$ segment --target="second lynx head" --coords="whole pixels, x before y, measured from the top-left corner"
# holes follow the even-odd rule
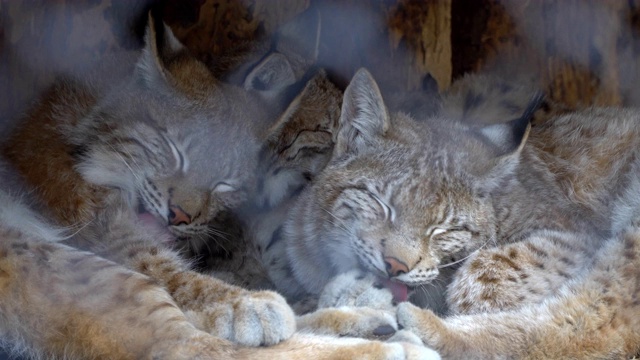
[[[86,180],[92,183],[121,190],[131,206],[137,206],[153,216],[163,224],[180,240],[207,234],[207,224],[223,209],[238,207],[250,194],[256,183],[257,156],[267,131],[282,110],[281,97],[287,87],[296,81],[296,75],[283,55],[274,53],[266,57],[246,75],[244,84],[238,86],[218,81],[204,64],[192,56],[164,24],[156,24],[151,17],[145,38],[146,45],[136,63],[131,77],[107,92],[78,124],[70,124],[71,142],[81,151],[77,168]]]
[[[315,293],[333,276],[358,267],[386,279],[409,286],[416,286],[434,281],[442,267],[495,240],[496,223],[489,193],[511,175],[517,164],[520,151],[529,131],[529,114],[505,123],[481,126],[448,119],[443,115],[417,120],[402,112],[389,113],[376,83],[366,70],[360,70],[354,77],[345,94],[336,145],[331,161],[312,187],[303,194],[286,227],[289,236],[288,253],[295,275],[308,292]]]

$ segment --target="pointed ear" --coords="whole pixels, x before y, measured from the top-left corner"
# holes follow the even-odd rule
[[[160,81],[165,82],[169,81],[171,76],[167,67],[167,61],[181,52],[185,50],[184,46],[175,36],[169,26],[168,26],[161,21],[157,21],[151,11],[148,13],[148,22],[144,38],[145,44],[142,54],[137,64],[138,71],[146,82],[152,86],[157,85]]]
[[[295,75],[288,60],[284,55],[277,53],[272,53],[264,59],[249,73],[245,79],[244,86],[246,90],[254,90],[276,94],[296,81]]]
[[[342,95],[341,91],[328,79],[325,72],[321,70],[312,78],[308,81],[303,89],[294,99],[283,113],[268,131],[266,140],[267,146],[272,152],[283,155],[288,161],[300,157],[311,157],[318,154],[324,155],[330,152],[338,125]]]
[[[512,120],[505,123],[494,124],[482,127],[479,132],[486,140],[498,149],[499,156],[503,156],[518,152],[522,149],[527,140],[530,129],[530,123],[534,114],[542,104],[544,97],[541,93],[536,93],[531,100],[521,117]]]
[[[334,155],[339,156],[348,153],[358,153],[368,147],[375,138],[384,135],[390,127],[389,115],[378,87],[371,75],[366,69],[359,69],[345,91],[339,124],[339,128]]]
[[[480,135],[497,150],[497,154],[492,158],[487,161],[474,161],[470,166],[472,170],[476,175],[480,176],[482,180],[479,184],[481,190],[490,192],[502,183],[501,180],[513,174],[516,170],[520,160],[520,154],[527,140],[531,127],[530,123],[534,113],[539,108],[543,101],[543,97],[540,92],[533,97],[522,116],[518,118],[505,123],[485,126],[479,130]]]
[[[261,151],[259,173],[263,176],[262,187],[269,191],[263,191],[264,197],[258,201],[263,204],[273,206],[281,201],[291,190],[300,188],[316,177],[329,161],[333,147],[333,135],[337,131],[342,93],[326,76],[325,71],[320,71],[310,80],[306,84],[304,88],[275,123],[266,133],[266,142]]]
[[[290,61],[294,73],[299,80],[303,75],[316,61],[319,53],[319,43],[321,27],[321,18],[319,12],[312,8],[299,15],[279,28],[276,34],[275,49],[278,53],[285,55]]]

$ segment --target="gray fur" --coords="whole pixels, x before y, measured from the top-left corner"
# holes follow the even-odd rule
[[[592,108],[557,118],[533,128],[523,127],[534,111],[527,110],[521,118],[510,122],[457,117],[450,109],[414,121],[406,111],[388,114],[375,82],[365,70],[360,70],[347,89],[338,137],[345,140],[321,175],[300,197],[285,226],[288,259],[296,280],[304,292],[324,296],[323,290],[344,273],[358,269],[391,281],[426,290],[428,295],[413,299],[425,301],[431,291],[446,289],[445,304],[435,304],[438,311],[460,316],[440,319],[405,302],[398,306],[399,323],[419,335],[423,342],[451,358],[564,357],[610,358],[633,355],[637,350],[639,325],[637,318],[638,241],[637,226],[639,210],[638,162],[640,145],[640,113],[637,109]],[[406,270],[391,273],[387,257],[402,262]],[[440,272],[452,266],[459,267],[452,278]],[[531,317],[536,311],[546,315],[535,320]],[[438,288],[426,286],[435,282],[446,282]],[[574,340],[579,346],[567,346]],[[436,299],[444,294],[431,294]]]

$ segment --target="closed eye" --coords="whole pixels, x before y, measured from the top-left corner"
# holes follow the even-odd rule
[[[434,236],[442,234],[447,232],[449,230],[441,228],[437,228],[433,230],[431,236]]]
[[[431,232],[431,237],[447,233],[456,233],[465,232],[469,233],[470,231],[467,229],[463,227],[456,227],[452,228],[434,228]]]
[[[385,220],[389,220],[392,222],[396,221],[395,220],[395,211],[377,196],[372,194],[373,198],[377,201],[383,210],[385,216]]]
[[[178,147],[167,135],[163,135],[163,139],[165,140],[169,147],[175,160],[176,166],[175,171],[179,171],[184,174],[188,171],[189,163],[188,159],[184,156],[182,151]]]
[[[224,182],[220,182],[216,184],[213,191],[219,193],[225,193],[232,192],[236,191],[236,188],[229,184]]]

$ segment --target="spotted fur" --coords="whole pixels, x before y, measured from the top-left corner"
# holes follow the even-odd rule
[[[412,111],[392,112],[387,108],[373,79],[365,69],[358,72],[345,92],[336,145],[330,162],[314,183],[301,195],[285,227],[288,260],[298,284],[307,292],[318,294],[337,276],[355,269],[426,294],[413,299],[425,307],[435,306],[424,298],[439,299],[441,317],[403,301],[398,308],[398,324],[418,334],[424,342],[448,358],[618,358],[636,354],[640,345],[638,314],[638,216],[638,155],[640,128],[640,113],[631,109],[591,109],[550,120],[530,129],[529,122],[540,100],[535,98],[522,115],[487,122],[456,118],[448,110],[420,118]],[[456,270],[452,276],[443,272]]]
[[[293,334],[297,324],[293,312],[282,296],[270,291],[250,291],[194,271],[176,249],[176,239],[194,236],[223,209],[238,208],[256,188],[258,153],[273,122],[283,110],[284,92],[298,77],[282,53],[270,54],[254,67],[242,84],[225,84],[215,79],[204,65],[193,58],[166,27],[150,18],[145,47],[135,63],[121,65],[132,70],[127,78],[104,82],[62,79],[36,105],[4,148],[4,155],[16,169],[52,221],[67,231],[60,231],[14,201],[0,203],[0,298],[0,334],[4,345],[37,358],[206,359],[310,358],[332,359],[361,354],[376,359],[436,359],[437,354],[404,338],[392,343]]]
[[[434,352],[411,343],[420,343],[419,339],[406,336],[387,343],[299,334],[275,346],[255,348],[244,347],[198,329],[205,325],[199,323],[207,319],[197,315],[197,308],[182,308],[171,284],[161,285],[157,280],[90,253],[65,245],[64,240],[70,236],[68,232],[47,222],[24,202],[4,190],[0,190],[0,279],[0,344],[14,355],[37,359],[261,359],[267,357],[281,360],[296,358],[336,359],[366,356],[371,359],[440,359]],[[210,301],[207,307],[210,315],[216,312],[219,320],[218,327],[229,321],[230,309],[224,305],[224,297],[234,295],[208,288],[213,284],[204,277],[191,277],[183,271],[184,281],[197,281],[199,293]],[[260,325],[253,317],[259,303],[245,298],[243,302],[232,305],[242,312],[253,328]],[[118,240],[127,224],[126,218],[121,218],[122,223],[111,223],[114,227],[111,240]],[[269,293],[263,293],[259,296],[269,301]],[[20,222],[16,222],[14,214],[21,214]],[[153,229],[145,229],[153,236]],[[148,249],[152,251],[166,251],[162,249]],[[155,261],[170,255],[166,253]],[[273,309],[274,303],[265,303]]]

